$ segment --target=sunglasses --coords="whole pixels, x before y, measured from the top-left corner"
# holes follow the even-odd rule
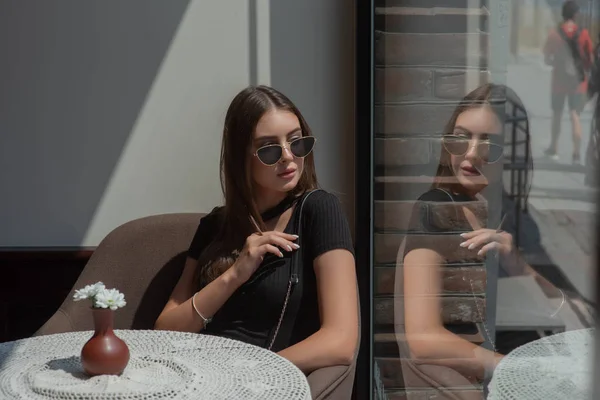
[[[455,156],[465,156],[471,147],[471,140],[466,137],[454,135],[443,135],[442,140],[443,145],[447,152]],[[477,153],[481,160],[489,164],[497,162],[502,157],[504,149],[503,146],[487,141],[481,141],[477,143]]]
[[[264,165],[271,166],[279,162],[283,155],[284,147],[280,144],[271,144],[258,148],[254,154]],[[295,139],[288,143],[290,152],[296,157],[303,158],[309,155],[313,149],[316,142],[315,138],[311,136],[305,136],[300,138]]]

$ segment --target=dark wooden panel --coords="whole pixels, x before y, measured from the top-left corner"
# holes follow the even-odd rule
[[[8,329],[8,324],[4,322],[9,320],[8,319],[8,306],[5,302],[0,302],[0,342],[2,342],[7,341],[9,337],[7,327]]]
[[[20,249],[4,248],[0,250],[0,269],[2,276],[0,283],[0,341],[10,341],[31,336],[57,310],[71,290],[74,284],[93,252],[92,248],[24,248]]]

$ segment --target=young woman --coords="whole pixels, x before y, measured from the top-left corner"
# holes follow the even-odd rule
[[[488,254],[498,256],[502,271],[500,275],[534,274],[540,284],[553,286],[538,275],[519,256],[513,244],[512,236],[498,226],[487,226],[485,213],[472,206],[476,200],[487,204],[484,194],[501,196],[502,190],[505,104],[514,103],[524,109],[520,100],[514,92],[502,85],[486,84],[468,94],[457,107],[447,126],[442,141],[442,151],[433,188],[420,197],[411,217],[410,226],[428,234],[424,235],[409,235],[398,255],[400,268],[396,274],[396,291],[402,303],[395,303],[396,329],[405,334],[406,342],[399,343],[401,355],[412,361],[403,363],[404,379],[413,379],[415,384],[443,387],[468,385],[475,380],[482,380],[491,373],[503,355],[498,353],[487,322],[483,324],[486,343],[482,347],[460,337],[456,326],[444,325],[441,313],[444,268],[449,264],[468,262],[481,265]],[[479,398],[477,392],[460,394],[445,393],[441,398],[454,399]],[[475,292],[477,276],[470,274],[461,278]],[[485,307],[473,303],[479,318],[485,321]],[[453,207],[435,208],[438,203],[453,203]],[[496,275],[491,271],[487,271],[488,276]]]
[[[301,113],[287,97],[269,86],[244,88],[233,100],[226,114],[221,153],[221,179],[226,205],[216,208],[202,219],[189,249],[187,261],[180,279],[155,325],[155,329],[198,332],[230,338],[271,349],[289,360],[306,373],[326,366],[351,364],[357,344],[358,318],[355,264],[350,230],[339,201],[335,196],[321,190],[311,192],[318,187],[312,152],[316,140]],[[303,211],[299,221],[299,205],[303,203]],[[301,229],[302,238],[294,235]]]

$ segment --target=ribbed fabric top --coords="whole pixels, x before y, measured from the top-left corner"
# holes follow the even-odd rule
[[[475,200],[475,199],[465,195],[448,192],[438,189],[432,189],[419,197],[411,215],[410,226],[419,226],[423,231],[429,235],[446,235],[450,233],[458,234],[462,232],[473,230],[470,226],[467,227],[462,225],[454,228],[455,232],[451,232],[445,227],[438,227],[431,217],[431,202],[437,203],[444,202],[464,203]],[[436,250],[441,244],[437,242],[428,240],[422,240],[426,237],[417,234],[407,235],[404,251],[404,256],[413,249],[420,248],[429,248]]]
[[[319,329],[319,317],[316,278],[312,260],[328,251],[336,249],[345,249],[353,253],[353,246],[349,226],[339,201],[334,194],[321,190],[310,195],[305,201],[302,218],[302,237],[300,238],[302,266],[299,266],[299,280],[289,301],[288,309],[299,310],[295,315],[285,315],[295,320],[290,339],[272,350],[277,351],[290,346],[308,337]],[[281,258],[268,254],[250,280],[240,287],[214,316],[204,333],[231,338],[263,347],[267,346],[280,315],[285,297],[290,274],[291,258],[292,253],[281,249],[285,256]],[[218,231],[220,219],[218,215],[221,209],[216,209],[202,219],[188,252],[189,257],[197,259]],[[286,233],[298,233],[297,215],[300,208],[296,207],[285,230]],[[329,268],[337,268],[334,264]]]

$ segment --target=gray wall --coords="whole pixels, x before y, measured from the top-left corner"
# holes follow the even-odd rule
[[[270,1],[225,2],[217,0],[142,0],[115,2],[66,0],[49,2],[24,0],[0,5],[0,50],[4,60],[0,65],[0,246],[95,246],[111,229],[133,218],[165,212],[208,211],[222,202],[218,174],[218,159],[224,114],[231,97],[249,83],[271,84],[292,98],[303,112],[319,140],[315,155],[322,186],[339,194],[351,217],[353,212],[353,7],[346,1]]]
[[[270,16],[271,46],[271,85],[289,94],[306,117],[319,143],[315,157],[319,179],[325,187],[334,191],[346,206],[351,223],[354,216],[354,28],[354,0],[304,1],[279,0],[271,2]]]

